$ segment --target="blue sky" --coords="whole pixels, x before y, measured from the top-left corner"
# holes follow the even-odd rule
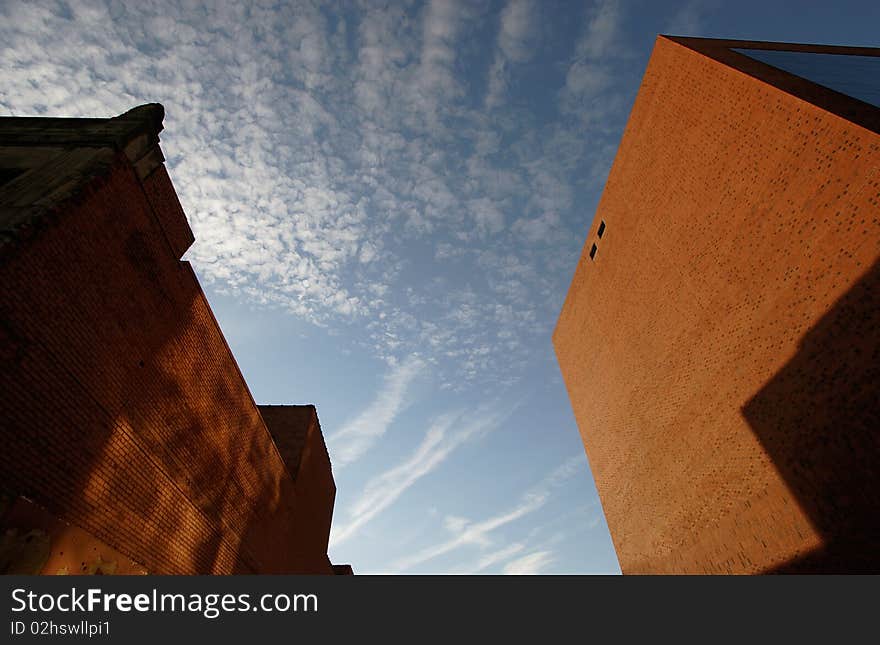
[[[589,0],[585,2],[475,1],[390,3],[0,2],[0,114],[110,117],[143,102],[160,101],[167,110],[162,144],[173,181],[198,240],[188,254],[255,398],[260,403],[316,403],[330,452],[338,489],[330,556],[362,573],[617,573],[619,569],[550,342],[552,330],[657,33],[878,46],[878,3]]]

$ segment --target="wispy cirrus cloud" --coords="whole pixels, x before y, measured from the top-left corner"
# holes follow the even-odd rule
[[[708,15],[718,9],[719,4],[717,0],[686,0],[668,20],[664,26],[664,32],[672,35],[691,36],[699,36],[704,31]]]
[[[491,544],[491,533],[540,509],[547,503],[554,490],[583,467],[583,458],[579,456],[568,459],[550,473],[538,484],[524,493],[517,504],[504,512],[478,522],[460,524],[461,530],[450,539],[423,549],[411,555],[399,559],[392,565],[396,570],[405,571],[465,546]]]
[[[468,567],[465,571],[469,573],[479,573],[491,567],[508,560],[519,553],[526,547],[523,543],[515,542],[501,548],[481,556],[472,566]]]
[[[334,522],[331,540],[333,546],[339,545],[354,536],[364,525],[391,506],[407,489],[439,467],[455,450],[467,442],[493,430],[503,417],[498,411],[482,410],[465,416],[461,413],[443,414],[432,423],[421,442],[411,454],[401,462],[367,482],[363,492],[348,510],[348,520]]]
[[[521,557],[507,564],[504,568],[503,572],[507,575],[536,575],[541,573],[553,562],[554,558],[551,552],[547,551],[537,551]]]
[[[412,383],[425,367],[424,361],[414,355],[390,368],[376,397],[355,417],[349,421],[337,432],[330,433],[327,439],[334,465],[341,468],[357,460],[373,446],[388,430],[397,416],[406,406],[407,402],[406,398]]]

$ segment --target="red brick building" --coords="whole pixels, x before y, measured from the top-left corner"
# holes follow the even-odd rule
[[[880,294],[880,102],[880,50],[873,49],[658,37],[552,339],[623,572],[738,573],[809,571],[880,571]]]
[[[311,406],[256,406],[188,262],[179,260],[194,239],[163,163],[158,134],[162,128],[163,108],[155,104],[141,106],[113,119],[0,118],[0,356],[0,520],[4,529],[0,563],[2,571],[60,572],[239,573],[334,573],[326,551],[336,489],[315,408]]]

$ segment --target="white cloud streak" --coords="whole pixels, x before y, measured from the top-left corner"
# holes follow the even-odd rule
[[[489,70],[486,96],[484,100],[485,106],[491,109],[502,103],[512,75],[511,66],[528,61],[535,55],[535,50],[538,45],[538,5],[532,0],[510,0],[500,14],[495,57],[492,65]]]
[[[705,28],[705,22],[708,14],[718,8],[718,2],[714,0],[687,0],[680,7],[669,19],[664,26],[664,32],[672,35],[689,36],[700,36]]]
[[[397,416],[407,405],[406,397],[412,383],[424,368],[425,363],[417,357],[411,357],[401,363],[392,367],[387,375],[381,388],[372,402],[339,430],[329,435],[327,441],[334,466],[340,468],[350,464],[358,459],[372,447],[389,429]]]
[[[470,573],[478,573],[510,558],[519,553],[524,549],[524,545],[520,543],[513,543],[495,551],[482,556],[477,562]]]
[[[536,575],[542,573],[544,569],[553,562],[553,557],[551,553],[547,551],[538,551],[526,555],[507,564],[504,568],[503,572],[507,575]]]
[[[436,469],[460,446],[493,430],[500,423],[501,416],[496,412],[481,411],[469,415],[457,414],[442,415],[432,423],[421,442],[411,455],[395,466],[368,481],[363,491],[348,511],[348,521],[334,523],[331,538],[331,546],[337,546],[353,537],[366,524],[393,504],[409,488]]]
[[[618,0],[599,0],[590,10],[587,22],[575,47],[574,58],[567,72],[565,85],[562,90],[561,95],[563,105],[572,111],[583,110],[585,100],[596,96],[610,84],[611,78],[610,58],[615,55],[615,42],[618,38],[620,17]]]
[[[482,521],[465,525],[460,533],[447,541],[423,549],[414,554],[397,560],[393,566],[399,570],[407,570],[467,545],[485,545],[491,542],[490,537],[491,533],[536,511],[545,505],[556,488],[584,467],[584,460],[580,455],[569,459],[551,472],[537,485],[524,494],[517,505],[503,513],[497,514]]]

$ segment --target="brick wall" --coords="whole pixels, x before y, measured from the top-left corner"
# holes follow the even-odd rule
[[[299,548],[306,553],[326,553],[328,547],[336,490],[327,449],[324,442],[316,409],[314,405],[259,405],[258,409],[293,479],[297,498],[301,502],[297,509],[298,517],[304,529],[299,541]]]
[[[670,40],[657,41],[554,334],[555,348],[623,572],[738,573],[780,570],[876,570],[880,567],[880,481],[876,466],[880,452],[878,401],[878,257],[880,253],[880,135]],[[596,231],[604,219],[607,228],[600,240]],[[876,122],[875,111],[858,108]]]
[[[178,259],[193,239],[163,166],[140,183],[129,161],[120,153],[111,169],[44,222],[30,238],[5,249],[0,275],[4,290],[0,314],[3,336],[0,407],[4,447],[0,454],[0,484],[31,499],[157,573],[331,572],[325,551],[315,552],[302,514],[310,505],[295,487],[251,397],[189,264]]]
[[[0,503],[0,574],[41,575],[143,575],[148,572],[138,563],[133,561],[80,528],[60,520],[26,498],[18,497]]]

